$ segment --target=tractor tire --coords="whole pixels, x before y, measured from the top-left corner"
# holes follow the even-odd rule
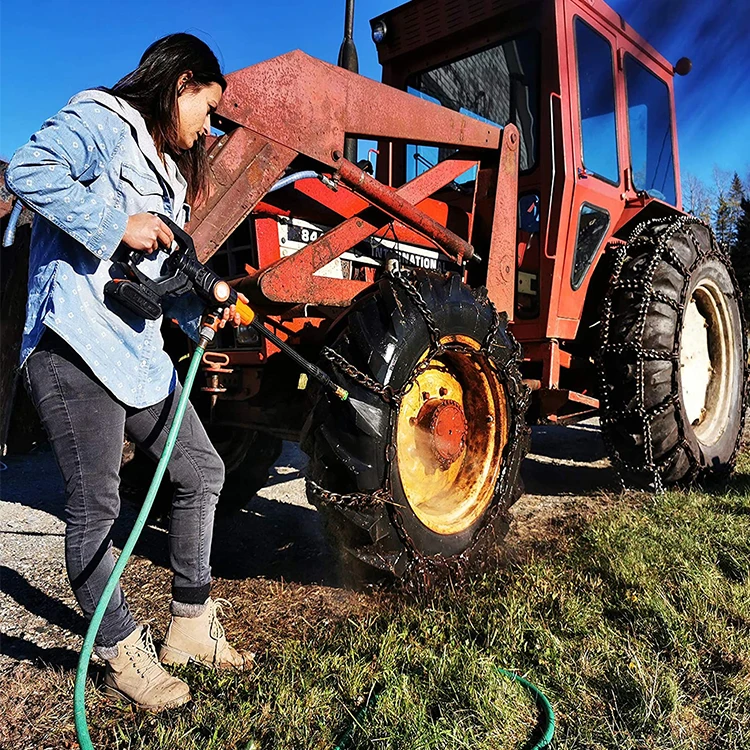
[[[657,491],[667,486],[690,483],[696,479],[723,478],[731,472],[740,446],[747,400],[747,342],[740,292],[729,260],[717,244],[709,227],[693,217],[680,216],[649,221],[637,227],[615,260],[602,318],[602,345],[599,358],[603,435],[612,459],[626,486]]]
[[[283,443],[280,438],[253,430],[236,429],[215,434],[209,426],[208,432],[225,465],[225,480],[216,511],[224,515],[242,510],[256,493],[266,486],[270,470],[282,452]]]
[[[373,292],[357,301],[338,325],[339,331],[322,363],[335,381],[350,392],[350,402],[341,401],[327,391],[321,393],[303,432],[302,448],[309,454],[308,497],[321,513],[325,530],[348,579],[391,576],[422,588],[446,576],[459,577],[482,557],[479,553],[506,535],[509,508],[521,494],[520,466],[528,447],[529,432],[524,420],[529,395],[519,373],[520,348],[506,329],[506,315],[497,315],[482,290],[475,293],[455,275],[442,276],[418,270],[406,282],[384,275]],[[347,374],[345,362],[357,369]]]
[[[239,429],[212,431],[209,425],[208,431],[214,445],[225,464],[225,481],[217,506],[217,514],[225,515],[240,511],[258,491],[266,485],[269,471],[281,453],[282,441],[278,438],[252,430]],[[145,453],[131,445],[131,449],[127,451],[120,472],[121,483],[120,490],[122,497],[138,505],[143,505],[156,465]],[[173,492],[167,476],[164,477],[149,515],[152,520],[165,521],[170,513]]]

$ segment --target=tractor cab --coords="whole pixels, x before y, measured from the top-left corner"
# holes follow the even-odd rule
[[[564,416],[559,390],[569,391],[579,407],[568,405],[568,412],[576,415],[596,406],[586,379],[570,374],[574,356],[592,349],[580,326],[590,326],[603,291],[589,287],[599,283],[595,269],[609,242],[627,232],[633,220],[677,213],[681,207],[673,90],[674,67],[601,0],[501,0],[494,2],[414,0],[370,21],[386,83],[481,121],[501,127],[512,122],[519,130],[516,268],[512,308],[513,332],[524,345],[526,375],[542,392],[558,391],[542,410],[550,416]],[[382,143],[377,177],[395,187],[428,170],[431,166],[455,153],[455,149],[414,143]],[[474,214],[471,240],[480,253],[491,241],[494,194],[478,181],[474,168],[437,196]]]

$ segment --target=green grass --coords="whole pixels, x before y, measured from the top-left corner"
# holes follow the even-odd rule
[[[304,639],[278,641],[260,656],[258,669],[248,676],[215,674],[190,667],[179,672],[193,687],[193,704],[159,717],[144,717],[90,700],[92,733],[98,745],[122,748],[330,748],[373,689],[380,697],[353,735],[353,748],[469,748],[473,750],[530,747],[539,716],[528,693],[496,672],[498,666],[520,671],[544,691],[556,710],[558,725],[554,747],[581,750],[600,748],[750,748],[750,496],[750,461],[744,456],[730,490],[631,496],[565,535],[562,544],[539,551],[525,561],[511,564],[442,596],[396,604],[371,615],[321,628]]]

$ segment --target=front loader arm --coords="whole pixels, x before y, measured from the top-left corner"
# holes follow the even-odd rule
[[[342,159],[345,135],[448,145],[468,149],[497,150],[502,135],[499,129],[391,87],[329,64],[298,51],[294,51],[227,75],[228,86],[217,112],[217,125],[228,132],[214,144],[209,155],[211,166],[211,186],[204,202],[194,213],[188,228],[195,238],[203,262],[214,253],[275,183],[296,156],[305,155],[334,171]]]
[[[518,130],[511,124],[502,129],[295,51],[230,74],[215,122],[226,133],[213,144],[209,153],[211,177],[209,193],[188,224],[204,263],[258,204],[298,156],[307,157],[365,201],[370,209],[334,228],[303,250],[256,271],[241,283],[256,302],[289,305],[299,303],[346,306],[368,283],[317,276],[316,271],[392,221],[414,230],[459,263],[475,254],[473,247],[420,209],[419,204],[475,165],[491,166],[503,141],[506,158],[498,165],[499,191],[490,250],[488,287],[492,298],[511,315],[515,266],[515,218]],[[353,137],[454,147],[458,153],[396,190],[365,175],[343,156],[345,137]],[[330,191],[319,199],[334,202]]]

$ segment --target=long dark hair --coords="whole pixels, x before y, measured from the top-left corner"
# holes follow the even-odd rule
[[[168,152],[174,159],[188,186],[187,200],[192,203],[205,192],[207,185],[207,161],[204,138],[200,136],[189,150],[183,151],[177,145],[177,134],[178,112],[177,105],[179,76],[189,71],[193,74],[187,86],[198,88],[217,82],[225,90],[227,85],[216,56],[207,44],[193,35],[185,33],[176,33],[164,37],[151,44],[142,56],[138,68],[126,75],[111,88],[109,93],[124,99],[142,114],[159,153]]]

